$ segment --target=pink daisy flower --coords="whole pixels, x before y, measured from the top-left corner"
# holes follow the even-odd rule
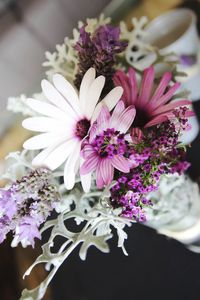
[[[126,106],[134,105],[136,109],[136,116],[134,120],[133,127],[150,127],[164,122],[174,117],[173,110],[182,106],[186,106],[191,105],[191,101],[188,100],[172,101],[172,97],[180,86],[180,83],[177,82],[170,86],[169,84],[173,75],[169,72],[164,73],[158,85],[155,84],[155,74],[154,67],[152,66],[144,70],[143,76],[139,88],[136,78],[136,74],[133,68],[130,68],[127,74],[120,70],[117,71],[114,76],[114,81],[115,85],[119,85],[123,87],[124,91],[122,98]],[[192,116],[195,114],[188,109],[186,117]]]
[[[127,143],[125,135],[130,127],[135,117],[135,109],[132,105],[125,109],[124,101],[120,101],[116,106],[111,116],[109,109],[105,106],[103,106],[97,120],[93,125],[90,132],[89,139],[85,144],[82,151],[83,156],[85,160],[79,172],[83,175],[96,171],[96,182],[98,188],[102,188],[112,182],[114,174],[114,168],[124,173],[128,173],[132,167],[133,167],[128,158],[124,157],[127,150]]]

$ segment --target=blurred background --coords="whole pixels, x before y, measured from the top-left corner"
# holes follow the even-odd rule
[[[200,20],[200,1],[162,0],[37,0],[0,0],[0,173],[3,172],[3,159],[8,152],[20,149],[26,134],[20,127],[18,116],[13,117],[6,109],[7,98],[11,96],[18,96],[23,93],[29,95],[40,90],[40,81],[44,76],[45,70],[42,64],[45,60],[45,51],[54,51],[56,44],[61,44],[66,36],[71,36],[73,28],[77,26],[78,20],[83,20],[87,17],[96,17],[102,12],[113,17],[116,22],[121,19],[125,20],[129,25],[133,16],[139,17],[145,14],[151,19],[174,7],[184,6],[192,8]],[[129,230],[129,240],[127,244],[129,258],[125,257],[116,247],[114,240],[111,245],[111,253],[106,255],[94,250],[89,251],[89,256],[86,262],[81,262],[76,252],[61,269],[44,299],[49,300],[116,300],[125,298],[141,300],[145,299],[200,300],[200,256],[190,252],[177,242],[158,235],[151,229],[138,225],[133,229]],[[42,269],[37,269],[33,275],[24,282],[21,278],[24,272],[39,252],[39,244],[36,251],[29,249],[11,249],[9,241],[5,241],[0,248],[0,300],[15,300],[19,298],[20,290],[25,286],[29,288],[34,287],[46,275]],[[190,174],[196,179],[200,176],[200,168],[198,136],[193,147],[189,152],[188,157],[193,163]],[[200,105],[198,100],[194,107],[200,117]]]

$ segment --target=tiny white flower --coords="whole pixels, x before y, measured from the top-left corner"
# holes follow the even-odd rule
[[[27,103],[30,108],[41,115],[25,119],[22,124],[24,128],[41,133],[27,140],[24,144],[24,148],[29,150],[44,149],[33,159],[32,164],[35,166],[45,166],[52,170],[54,170],[65,163],[64,172],[64,181],[67,189],[72,189],[75,182],[75,177],[80,165],[80,154],[82,141],[86,136],[91,125],[96,119],[101,109],[102,105],[106,105],[111,111],[124,93],[122,87],[116,87],[110,91],[104,99],[98,103],[101,93],[105,83],[105,76],[100,76],[95,79],[95,68],[90,68],[83,77],[80,88],[79,97],[74,88],[64,77],[59,74],[53,75],[53,86],[48,80],[43,80],[41,84],[43,92],[50,103],[44,102],[34,99],[28,99]],[[81,179],[84,190],[88,191],[90,187],[90,180],[88,180],[88,175],[83,175]]]

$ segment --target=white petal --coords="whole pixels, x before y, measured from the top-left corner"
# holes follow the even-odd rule
[[[58,141],[58,135],[57,135],[54,133],[45,133],[37,135],[33,137],[24,142],[23,147],[26,149],[30,150],[34,150],[46,148],[52,145],[56,142]],[[63,137],[64,140],[68,138],[64,136]],[[61,138],[59,135],[59,139]]]
[[[115,128],[117,124],[118,125],[119,125],[118,120],[120,116],[123,112],[125,109],[125,105],[123,101],[119,101],[115,107],[115,108],[112,113],[110,120],[109,128]]]
[[[95,79],[96,72],[94,68],[90,68],[85,74],[83,77],[80,88],[79,96],[80,100],[80,104],[82,108],[84,108],[86,104],[86,99],[88,94],[89,88],[90,87],[92,83]]]
[[[105,77],[103,76],[98,76],[93,82],[89,89],[88,94],[86,101],[86,105],[84,109],[84,112],[89,119],[91,119],[91,117],[94,111],[96,105],[99,99],[103,88],[105,83]]]
[[[81,182],[84,192],[87,193],[90,191],[92,178],[92,172],[89,173],[84,175],[81,175],[80,173]],[[80,161],[80,165],[82,165],[84,161],[84,160],[81,156]]]
[[[37,112],[46,116],[47,116],[61,120],[66,121],[71,120],[69,121],[73,120],[72,116],[71,116],[68,114],[67,114],[60,109],[53,105],[45,102],[34,99],[29,98],[26,103],[30,108]]]
[[[56,143],[40,152],[33,160],[32,163],[33,166],[40,166],[44,163],[43,162],[48,155],[60,145],[60,141],[59,143]]]
[[[72,124],[70,127],[69,125],[66,121],[66,123],[52,118],[44,117],[33,117],[23,120],[22,125],[25,128],[32,131],[43,132],[56,132],[70,134],[71,132]]]
[[[69,140],[63,143],[57,147],[44,159],[43,164],[44,165],[48,167],[49,169],[54,170],[63,164],[72,152],[75,144],[77,142],[72,139]]]
[[[75,112],[71,107],[69,104],[63,97],[56,89],[51,83],[46,80],[42,80],[41,84],[43,92],[49,101],[53,103],[55,105],[62,110],[75,118],[76,117],[76,113]]]
[[[74,88],[63,76],[59,74],[55,74],[53,77],[53,82],[58,91],[63,95],[73,109],[79,115],[81,115],[80,107],[80,103],[78,97],[78,96]]]
[[[68,190],[71,190],[73,187],[75,183],[75,178],[77,166],[77,162],[79,161],[80,154],[80,150],[81,144],[80,141],[78,145],[77,143],[72,152],[72,153],[68,159],[65,166],[64,173],[64,179],[65,185]]]
[[[92,173],[87,173],[89,174],[79,176],[81,177],[81,182],[84,192],[87,193],[90,191],[91,185],[91,181]]]
[[[118,86],[111,90],[101,102],[97,105],[93,115],[92,118],[92,122],[94,122],[97,118],[103,105],[106,105],[109,109],[110,112],[115,106],[120,99],[123,93],[123,88]]]

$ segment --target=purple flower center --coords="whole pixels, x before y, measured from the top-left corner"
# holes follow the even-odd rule
[[[101,134],[97,135],[95,139],[92,144],[93,147],[96,151],[100,157],[108,158],[112,158],[116,155],[124,155],[127,149],[127,142],[124,138],[124,134],[119,134],[121,133],[112,128],[113,129],[108,129],[104,131]]]
[[[77,122],[75,130],[75,133],[76,137],[77,137],[82,140],[87,134],[90,127],[90,121],[85,118],[86,119],[83,119]]]

